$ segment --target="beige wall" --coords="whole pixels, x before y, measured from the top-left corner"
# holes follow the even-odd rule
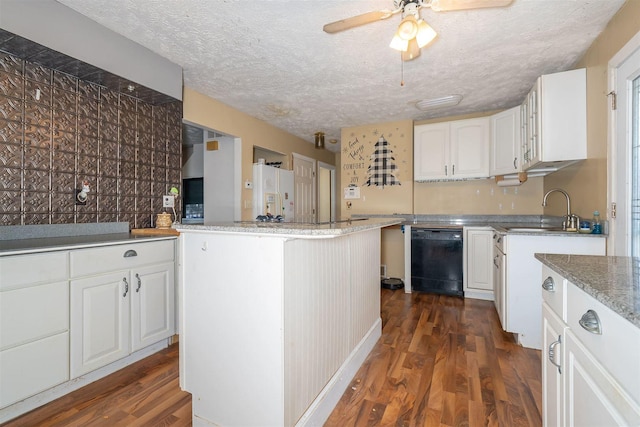
[[[294,152],[333,165],[337,164],[335,154],[327,150],[316,150],[313,144],[270,125],[265,122],[245,114],[209,97],[199,93],[185,86],[183,100],[183,116],[184,120],[242,139],[242,182],[252,179],[253,149],[254,145],[270,150],[287,154],[289,158],[289,164],[292,164],[290,154]],[[242,189],[242,220],[252,220],[252,208],[244,208],[244,201],[250,201],[252,197],[251,190]]]
[[[544,181],[544,191],[558,187],[566,190],[571,197],[573,211],[580,216],[590,218],[594,210],[599,210],[603,217],[607,218],[607,152],[609,103],[606,95],[609,91],[607,71],[608,62],[640,29],[640,0],[629,0],[612,19],[603,32],[590,47],[585,55],[576,66],[576,68],[587,67],[587,117],[588,159],[582,162],[547,176]],[[557,215],[562,213],[562,204],[554,204],[545,209],[545,214]]]
[[[394,213],[415,214],[487,214],[502,215],[525,214],[542,214],[543,178],[531,178],[519,187],[498,187],[494,180],[490,179],[451,182],[413,183],[413,121],[404,121],[342,129],[342,150],[339,170],[342,174],[341,183],[341,206],[343,214],[390,214]],[[365,186],[371,153],[380,134],[391,143],[394,158],[399,168],[397,176],[401,181],[402,186],[379,188]],[[361,200],[352,200],[352,210],[346,210],[346,202],[342,189],[352,183],[360,185]],[[428,124],[451,120],[459,120],[490,115],[498,111],[490,111],[460,116],[418,121],[414,124]],[[360,158],[352,153],[366,154]],[[394,129],[403,129],[400,134]]]
[[[341,213],[344,218],[354,214],[375,214],[412,213],[413,185],[413,122],[409,120],[341,129],[340,180],[339,196]],[[393,157],[392,161],[398,168],[392,172],[401,185],[382,186],[366,185],[370,175],[368,168],[372,165],[375,146],[382,137],[386,140]],[[360,188],[360,199],[344,200],[344,188],[354,184]],[[351,202],[351,209],[347,208],[347,202]]]

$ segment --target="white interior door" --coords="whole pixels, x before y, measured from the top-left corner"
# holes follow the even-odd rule
[[[612,80],[611,88],[616,92],[616,108],[612,113],[612,141],[609,158],[610,208],[615,207],[615,212],[609,211],[608,218],[610,227],[609,234],[610,238],[608,251],[609,255],[628,256],[632,254],[633,235],[636,235],[635,246],[640,247],[638,240],[640,216],[637,205],[633,215],[634,205],[633,200],[637,200],[637,195],[640,190],[640,185],[637,178],[640,177],[640,163],[637,151],[634,156],[633,145],[638,151],[638,123],[640,119],[640,108],[638,104],[640,81],[640,32],[611,60],[610,69]],[[636,176],[636,181],[634,189],[634,176]],[[633,221],[636,225],[634,234]],[[639,255],[637,249],[635,255]]]
[[[295,193],[294,197],[295,209],[295,218],[296,222],[316,222],[316,162],[314,159],[293,153],[293,161],[294,177]]]
[[[335,212],[335,167],[331,165],[322,162],[318,162],[318,222],[325,222],[335,220],[336,215]]]

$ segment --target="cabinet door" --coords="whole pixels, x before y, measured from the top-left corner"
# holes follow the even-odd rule
[[[517,173],[522,171],[520,153],[521,146],[520,139],[520,120],[521,108],[518,106],[491,116],[491,162],[490,175],[493,176]]]
[[[522,153],[526,163],[531,167],[540,162],[540,146],[541,142],[540,135],[540,86],[541,82],[540,77],[527,96],[526,100],[527,104],[527,139],[528,139],[526,152]]]
[[[481,229],[465,228],[465,245],[466,251],[465,256],[466,260],[465,289],[465,295],[470,291],[476,290],[485,291],[490,294],[493,290],[493,260],[492,256],[493,238],[494,232],[490,229]],[[489,295],[489,300],[493,295]]]
[[[542,377],[543,419],[543,426],[548,427],[558,427],[564,425],[564,412],[563,408],[564,402],[563,393],[564,393],[562,372],[564,368],[563,349],[564,333],[566,329],[566,325],[552,310],[549,305],[543,303],[542,311],[543,315]]]
[[[505,285],[505,272],[506,268],[505,263],[505,255],[494,246],[493,251],[493,275],[494,303],[502,328],[506,330]],[[496,238],[504,238],[501,236],[496,234]]]
[[[487,116],[482,118],[456,121],[450,122],[451,132],[450,162],[451,166],[450,178],[456,179],[473,178],[485,178],[489,176],[489,160],[490,120]]]
[[[565,335],[566,366],[565,379],[566,398],[565,403],[566,416],[564,425],[572,427],[607,426],[640,425],[640,408],[637,403],[632,400],[580,342],[569,328]]]
[[[131,317],[132,351],[136,351],[147,346],[155,343],[174,334],[175,317],[174,300],[175,289],[174,282],[174,263],[165,263],[133,270],[131,276],[132,280],[131,299]]]
[[[129,354],[129,334],[130,318],[129,295],[132,290],[128,271],[118,272],[71,281],[71,377],[74,378],[85,373],[106,365]]]
[[[449,166],[449,147],[450,131],[449,122],[416,126],[414,130],[414,180],[418,181],[423,180],[445,179],[450,178],[451,170]]]

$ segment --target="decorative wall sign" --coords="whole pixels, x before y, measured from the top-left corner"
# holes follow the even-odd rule
[[[370,155],[371,163],[367,170],[367,174],[368,178],[364,185],[383,188],[387,186],[401,185],[400,181],[396,178],[395,173],[398,169],[395,163],[395,159],[392,155],[393,153],[383,135],[381,135],[374,147],[374,152]]]

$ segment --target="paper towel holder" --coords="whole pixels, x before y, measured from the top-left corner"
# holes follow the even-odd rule
[[[518,186],[527,181],[527,172],[522,172],[512,175],[500,175],[495,177],[495,181],[498,186]]]

